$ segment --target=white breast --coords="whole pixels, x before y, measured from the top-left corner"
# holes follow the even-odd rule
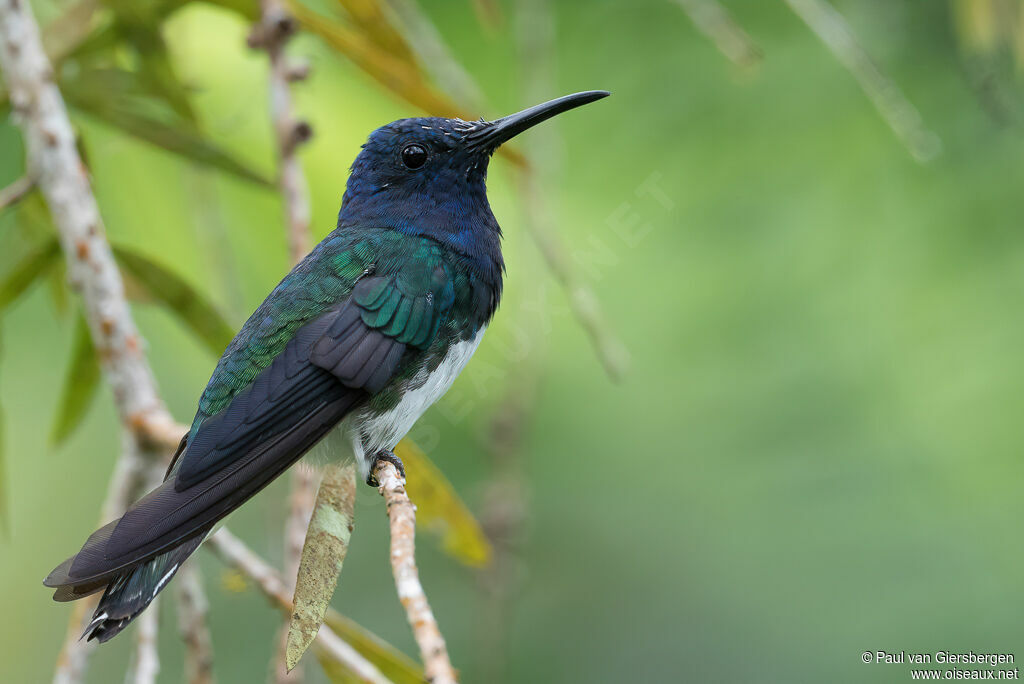
[[[370,463],[366,461],[382,450],[392,450],[408,432],[423,413],[449,389],[455,379],[466,365],[479,345],[487,327],[482,327],[473,339],[451,345],[448,353],[436,369],[429,373],[425,370],[411,381],[412,388],[406,391],[397,405],[389,412],[371,417],[361,413],[355,416],[347,427],[358,464],[365,479]]]

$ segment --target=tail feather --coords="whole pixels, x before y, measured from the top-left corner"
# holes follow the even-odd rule
[[[149,605],[173,577],[183,563],[199,546],[206,536],[205,532],[172,549],[111,578],[91,620],[85,629],[83,636],[88,640],[97,639],[100,643],[105,642],[117,635]],[[90,592],[98,590],[86,585],[82,590]],[[77,586],[72,591],[79,591]]]

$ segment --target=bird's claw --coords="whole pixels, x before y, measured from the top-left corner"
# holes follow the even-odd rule
[[[393,464],[404,481],[406,475],[404,465],[400,459],[391,451],[381,451],[376,453],[369,469],[366,479],[366,483],[375,488],[381,486],[374,474],[378,464],[381,460]]]

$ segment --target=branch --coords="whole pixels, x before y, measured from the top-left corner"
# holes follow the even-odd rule
[[[157,599],[138,617],[135,632],[136,650],[134,664],[129,670],[126,680],[129,684],[155,684],[160,668],[157,637],[159,624],[158,617],[159,599]]]
[[[215,552],[225,563],[234,568],[253,581],[265,596],[287,615],[291,614],[293,607],[290,588],[276,571],[245,546],[243,542],[223,527],[206,541],[205,545]],[[372,684],[392,684],[380,671],[326,625],[322,625],[313,644],[332,659],[342,664],[363,681]]]
[[[941,152],[942,145],[939,136],[924,126],[920,113],[908,100],[896,84],[885,76],[860,44],[845,20],[833,7],[823,0],[785,0],[790,7],[820,39],[836,58],[855,78],[876,109],[916,161],[923,163],[930,161]]]
[[[262,16],[250,34],[248,41],[251,48],[266,50],[269,60],[269,107],[276,139],[279,164],[278,185],[283,197],[291,265],[297,264],[311,248],[310,227],[310,209],[307,185],[301,166],[295,154],[297,147],[310,139],[313,130],[307,122],[294,117],[290,83],[307,77],[309,70],[305,66],[291,63],[284,54],[284,47],[297,29],[297,24],[280,0],[261,0]]]
[[[675,0],[701,32],[712,41],[720,52],[738,66],[743,67],[754,66],[762,60],[762,52],[745,31],[735,21],[723,6],[715,0]]]
[[[176,587],[178,595],[178,617],[179,629],[186,648],[185,657],[186,661],[185,676],[188,684],[213,684],[215,680],[212,669],[213,663],[212,641],[207,622],[208,606],[200,575],[194,560],[190,560],[179,570],[176,580]]]
[[[124,429],[124,448],[114,470],[103,507],[103,523],[120,515],[137,496],[149,477],[157,478],[164,457],[175,447],[184,430],[171,417],[158,394],[155,379],[143,352],[144,346],[125,298],[124,286],[107,241],[101,216],[77,149],[72,127],[49,60],[44,53],[38,27],[25,0],[10,0],[0,5],[0,67],[9,91],[13,114],[23,130],[28,159],[27,164],[49,207],[65,255],[69,282],[82,296],[83,308],[105,378],[113,391],[115,404]],[[95,601],[81,601],[72,613],[68,634],[55,670],[55,681],[69,684],[83,680],[92,646],[77,636]],[[153,661],[145,651],[138,666],[150,667]],[[155,631],[155,610],[148,623]]]
[[[116,406],[123,422],[135,428],[150,416],[166,410],[157,395],[155,381],[142,352],[142,343],[126,303],[122,282],[104,235],[104,227],[81,160],[76,149],[73,131],[60,93],[53,81],[53,71],[40,42],[39,31],[27,2],[17,0],[0,5],[0,65],[9,89],[13,112],[24,133],[30,168],[47,201],[67,259],[69,282],[81,294],[95,345],[100,352],[103,370],[114,392]]]
[[[158,609],[159,599],[156,599],[138,619],[138,624],[135,630],[135,651],[134,660],[127,673],[126,680],[129,684],[155,684],[160,668],[158,645],[159,614]],[[159,485],[163,478],[164,470],[160,462],[154,462],[147,469],[142,484],[145,489],[150,489]],[[132,451],[138,446],[133,439],[127,439],[121,460],[137,460],[139,456]]]
[[[26,196],[34,188],[35,184],[28,175],[25,175],[0,190],[0,211],[14,205]]]
[[[380,493],[385,499],[390,523],[391,545],[390,556],[397,593],[406,613],[421,654],[427,681],[433,684],[455,684],[456,678],[448,654],[446,644],[432,612],[420,581],[415,559],[415,507],[406,493],[404,478],[400,477],[394,465],[384,460],[379,460],[373,473],[380,485]]]
[[[76,684],[84,681],[88,663],[88,658],[94,647],[92,642],[86,642],[80,639],[82,633],[99,599],[98,593],[74,603],[67,628],[64,641],[58,657],[53,680],[53,684]]]

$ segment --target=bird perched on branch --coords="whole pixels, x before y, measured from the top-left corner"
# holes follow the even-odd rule
[[[442,396],[471,357],[499,303],[504,266],[500,246],[501,231],[488,203],[485,182],[489,159],[500,145],[538,122],[609,95],[603,91],[588,91],[563,97],[494,121],[467,122],[458,119],[414,118],[396,121],[373,132],[352,166],[336,229],[287,275],[248,320],[223,354],[201,398],[191,429],[182,440],[162,484],[138,501],[121,517],[93,533],[79,552],[52,571],[43,584],[56,588],[54,600],[68,601],[105,591],[85,634],[102,642],[114,637],[147,607],[220,519],[232,512],[335,431],[350,442],[363,476],[372,484],[373,464],[384,458],[403,470],[392,450],[425,410]]]

